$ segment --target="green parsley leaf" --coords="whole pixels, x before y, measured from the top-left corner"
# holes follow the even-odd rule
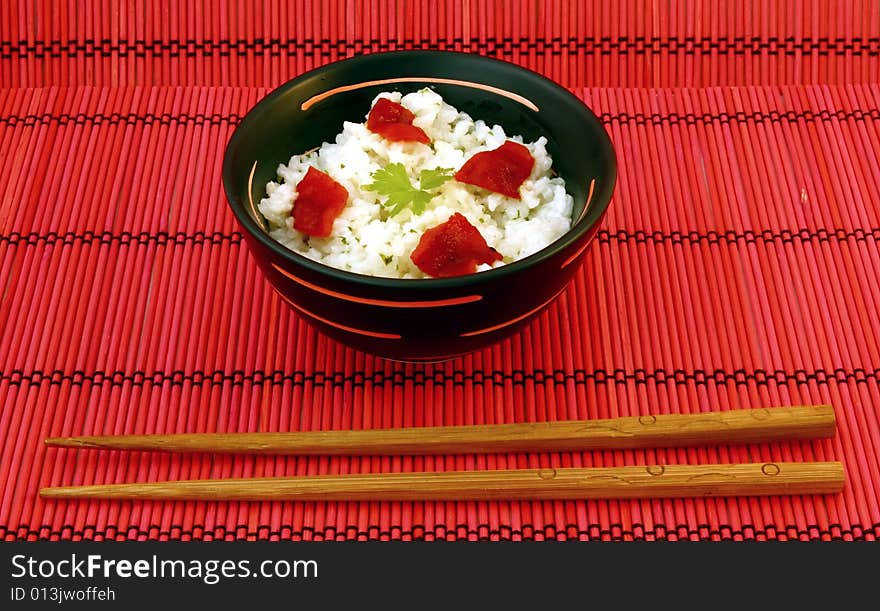
[[[426,190],[436,188],[440,186],[453,177],[452,169],[444,168],[436,168],[429,170],[421,170],[419,177],[421,190]]]
[[[424,191],[419,190],[413,194],[412,203],[412,208],[413,214],[418,215],[422,214],[425,211],[427,203],[432,199],[433,195]]]
[[[405,192],[412,191],[413,187],[402,163],[391,163],[375,172],[371,175],[373,182],[363,188],[369,190],[373,190],[386,195],[397,192]]]
[[[371,175],[373,182],[362,187],[366,190],[371,190],[387,197],[382,204],[390,209],[390,215],[394,216],[409,206],[415,215],[423,214],[428,203],[435,194],[427,191],[439,187],[452,177],[452,170],[441,168],[430,170],[421,170],[419,177],[419,189],[414,188],[402,163],[390,163],[385,167],[378,170]]]

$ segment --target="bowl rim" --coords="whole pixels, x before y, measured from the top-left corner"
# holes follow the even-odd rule
[[[285,261],[323,276],[365,287],[399,290],[440,290],[455,287],[469,287],[502,279],[537,265],[551,258],[577,241],[600,221],[607,210],[616,184],[618,171],[616,154],[609,135],[594,111],[567,88],[539,73],[510,62],[472,53],[437,50],[401,50],[371,53],[332,62],[305,72],[279,85],[250,108],[236,127],[226,144],[222,166],[222,177],[227,203],[248,234]],[[392,57],[423,58],[442,56],[467,57],[469,61],[500,65],[514,73],[518,72],[530,79],[542,81],[562,96],[570,98],[582,107],[587,121],[599,135],[601,152],[608,162],[609,172],[594,194],[581,218],[562,236],[535,253],[500,267],[465,275],[443,278],[393,278],[367,275],[336,268],[309,258],[288,248],[273,238],[250,217],[232,182],[232,157],[251,122],[256,121],[260,110],[301,82],[316,78],[345,64],[351,66]],[[467,78],[472,81],[492,85],[477,76]]]

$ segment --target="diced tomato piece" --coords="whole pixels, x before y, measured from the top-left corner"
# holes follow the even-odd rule
[[[340,214],[346,205],[349,195],[346,189],[329,175],[310,166],[306,174],[296,187],[298,195],[293,207],[294,228],[310,236],[321,237],[330,237],[332,230],[333,222]]]
[[[368,115],[367,124],[368,129],[390,141],[400,142],[413,141],[427,144],[431,141],[422,129],[412,125],[415,115],[403,106],[386,98],[379,98],[376,102]]]
[[[461,182],[474,185],[516,199],[520,199],[519,189],[523,183],[530,175],[535,162],[526,146],[512,141],[507,141],[502,145],[494,150],[477,153],[467,160],[455,175],[455,179]]]
[[[382,124],[381,131],[377,132],[389,141],[399,142],[414,141],[428,144],[430,141],[423,130],[413,125],[397,123]]]
[[[411,124],[415,117],[413,113],[401,104],[393,101],[387,98],[378,98],[370,111],[368,118],[368,128],[371,124],[384,123],[402,123]]]
[[[446,222],[425,231],[411,255],[411,260],[423,272],[434,277],[448,277],[475,273],[478,264],[489,264],[502,260],[502,256],[489,246],[478,230],[461,213],[454,213]]]

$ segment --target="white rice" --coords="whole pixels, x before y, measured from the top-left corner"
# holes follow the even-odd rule
[[[563,235],[570,228],[573,200],[565,191],[564,180],[551,174],[552,159],[545,149],[546,140],[543,136],[533,143],[523,143],[521,136],[507,136],[500,125],[490,126],[456,110],[429,88],[402,96],[398,91],[378,95],[400,103],[415,114],[414,125],[423,129],[431,140],[431,145],[390,142],[368,130],[365,123],[345,122],[334,143],[325,143],[317,150],[292,157],[289,163],[278,167],[279,182],[268,182],[267,197],[260,200],[259,209],[270,225],[271,236],[293,251],[332,267],[367,275],[400,278],[428,278],[409,258],[425,230],[443,223],[455,212],[461,213],[504,258],[494,266],[504,265],[537,252]],[[456,172],[474,153],[497,148],[509,139],[526,145],[535,160],[531,175],[520,188],[521,201],[450,179],[436,190],[424,213],[415,216],[408,208],[392,217],[381,203],[385,198],[377,192],[360,188],[373,182],[371,174],[391,163],[400,162],[406,168],[413,185],[417,187],[421,169],[449,168]],[[297,194],[295,188],[310,166],[325,172],[345,187],[349,194],[348,204],[334,223],[331,238],[310,237],[294,229],[291,213]],[[490,265],[480,265],[478,271],[490,269]]]

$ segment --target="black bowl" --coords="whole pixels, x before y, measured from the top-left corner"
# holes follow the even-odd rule
[[[227,197],[256,261],[274,288],[296,312],[331,337],[353,347],[388,358],[408,361],[439,360],[477,350],[511,335],[553,301],[569,283],[608,206],[616,178],[616,161],[610,140],[596,116],[576,97],[547,78],[512,64],[475,55],[432,51],[406,51],[367,55],[327,65],[294,78],[265,97],[243,119],[228,143],[223,165],[223,180]],[[532,141],[543,135],[548,139],[547,149],[574,200],[573,226],[565,235],[541,251],[519,261],[484,272],[443,279],[388,279],[347,272],[321,264],[291,251],[270,237],[255,204],[265,195],[265,183],[276,178],[277,165],[288,162],[290,157],[334,140],[344,121],[363,121],[373,98],[382,91],[397,90],[405,94],[429,85],[450,104],[487,124],[501,124],[507,133]]]

